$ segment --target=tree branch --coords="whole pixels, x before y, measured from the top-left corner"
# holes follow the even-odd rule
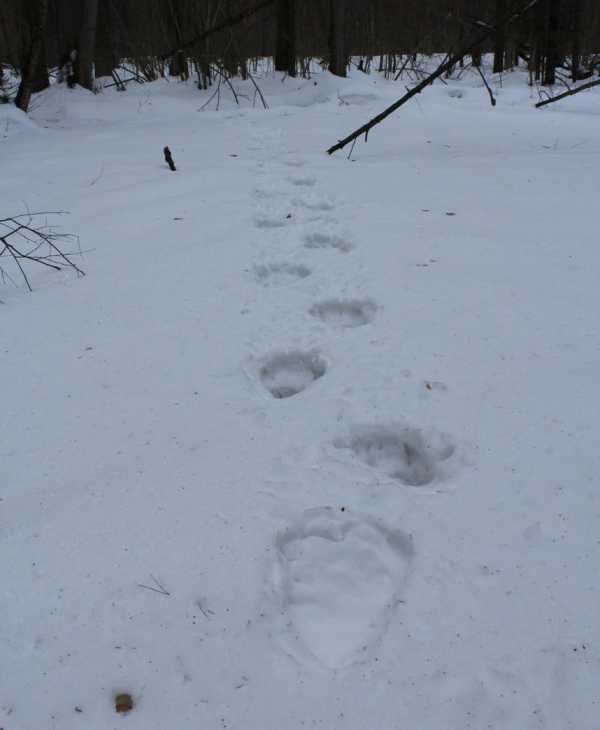
[[[26,213],[7,218],[0,219],[0,279],[8,278],[12,279],[4,269],[1,260],[4,255],[12,260],[20,273],[28,289],[33,290],[30,281],[22,262],[29,262],[41,265],[59,271],[65,266],[73,270],[79,275],[83,276],[84,272],[70,259],[71,254],[63,251],[56,243],[62,239],[72,239],[72,235],[55,233],[52,228],[45,226],[34,226],[34,218],[47,213]]]
[[[478,47],[485,41],[500,27],[505,27],[515,22],[536,5],[541,0],[529,0],[525,5],[505,17],[504,21],[495,27],[485,25],[478,37],[464,46],[457,52],[446,58],[433,73],[407,92],[404,96],[354,132],[327,150],[329,155],[343,148],[364,134],[366,142],[370,130],[389,116],[415,96],[419,94],[447,71],[452,68],[465,56]]]
[[[536,109],[576,94],[582,91],[587,90],[596,86],[600,85],[600,80],[596,80],[582,85],[575,88],[572,88],[556,96],[551,97],[535,104]]]

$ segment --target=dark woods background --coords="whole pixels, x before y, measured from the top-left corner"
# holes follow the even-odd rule
[[[463,58],[463,64],[479,65],[482,52],[494,52],[494,73],[522,65],[530,70],[530,83],[554,84],[557,80],[578,80],[590,77],[600,69],[600,2],[596,0],[541,0],[518,22],[506,27],[502,24],[511,12],[526,5],[526,0],[0,0],[0,82],[6,97],[12,82],[15,102],[26,111],[31,94],[46,87],[52,74],[60,81],[94,89],[94,77],[113,77],[113,84],[122,89],[130,80],[144,82],[166,75],[192,79],[204,89],[219,75],[252,75],[257,58],[272,58],[274,67],[291,75],[308,75],[311,59],[318,59],[335,74],[343,76],[352,62],[365,72],[376,70],[394,76],[404,73],[418,76],[420,59],[434,53],[452,53],[468,43],[485,24],[497,26],[488,43]]]

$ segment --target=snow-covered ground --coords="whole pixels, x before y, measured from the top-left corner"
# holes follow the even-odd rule
[[[36,98],[30,117],[0,106],[0,217],[29,210],[69,210],[68,218],[47,218],[81,238],[85,278],[30,269],[35,292],[4,284],[0,292],[0,565],[0,727],[4,730],[227,728],[238,730],[553,729],[600,729],[600,387],[600,250],[595,212],[598,200],[600,93],[583,94],[540,111],[521,73],[493,80],[499,104],[492,110],[479,78],[467,71],[461,79],[433,86],[356,145],[351,159],[323,151],[403,93],[404,85],[358,74],[348,81],[318,73],[313,80],[260,79],[270,110],[252,106],[252,87],[239,82],[240,108],[223,88],[219,109],[191,84],[161,82],[97,95],[55,87]],[[131,692],[135,708],[125,716],[115,714],[114,694]],[[179,169],[171,174],[161,157],[168,143]]]

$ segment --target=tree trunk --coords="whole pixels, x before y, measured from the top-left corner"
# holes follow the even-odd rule
[[[15,101],[16,106],[24,112],[28,111],[32,93],[40,86],[40,67],[43,63],[43,70],[47,82],[47,72],[45,65],[44,50],[45,46],[44,42],[46,29],[48,6],[48,0],[37,0],[33,6],[34,14],[31,29],[30,44],[28,54],[22,69],[22,77]]]
[[[573,81],[577,81],[580,77],[581,57],[581,0],[572,0],[571,5],[571,44],[572,68],[571,77]]]
[[[493,73],[500,73],[504,71],[505,65],[506,41],[506,27],[503,21],[507,13],[507,5],[506,0],[496,0],[496,28],[494,50],[494,54]]]
[[[79,36],[82,23],[82,2],[75,4],[70,0],[53,0],[51,4],[52,18],[50,25],[52,29],[54,50],[54,63],[62,68],[69,62],[73,61],[73,52],[77,51],[79,43]]]
[[[95,77],[111,76],[112,72],[116,68],[117,62],[114,51],[113,34],[114,30],[112,24],[113,17],[110,6],[111,0],[99,0],[98,12],[96,42],[94,61]]]
[[[277,42],[275,58],[275,70],[287,72],[291,76],[296,76],[296,4],[295,0],[278,0],[277,5]]]
[[[543,85],[554,85],[556,80],[556,68],[560,63],[560,58],[558,45],[559,21],[559,15],[558,0],[546,0],[546,23],[545,44],[543,56],[544,58],[543,77],[542,81]]]
[[[346,30],[346,0],[330,0],[329,41],[329,69],[332,74],[342,77],[346,77],[347,58],[345,50]]]
[[[14,22],[7,8],[0,2],[0,62],[9,63],[16,65],[18,62],[18,55],[15,51],[14,46],[15,39],[14,26]]]
[[[93,65],[96,37],[96,32],[98,9],[98,0],[83,0],[83,8],[82,23],[79,40],[78,66],[77,81],[83,87],[93,91],[94,87],[94,72]]]
[[[169,67],[169,76],[178,76],[185,80],[189,79],[188,59],[183,51],[178,50],[170,60]],[[178,16],[173,4],[172,0],[169,0],[169,8],[175,34],[177,45],[182,47],[183,43],[183,38],[180,24]]]
[[[32,81],[32,92],[37,93],[49,87],[50,83],[49,79],[45,37],[43,38],[39,55],[38,54],[37,62]]]

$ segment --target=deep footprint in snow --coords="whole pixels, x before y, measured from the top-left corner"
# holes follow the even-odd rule
[[[315,232],[305,236],[304,241],[305,247],[311,249],[324,249],[331,248],[346,253],[353,249],[352,244],[340,236],[319,232]]]
[[[391,478],[404,484],[412,486],[423,486],[431,483],[437,478],[443,476],[440,464],[450,458],[456,449],[446,436],[439,434],[431,434],[426,438],[421,430],[407,427],[393,426],[369,426],[354,429],[349,441],[338,441],[335,445],[342,448],[350,448],[355,455],[368,465],[384,473]]]
[[[365,657],[365,653],[383,634],[397,605],[413,552],[411,540],[401,532],[389,530],[368,519],[328,507],[308,509],[299,521],[279,534],[276,541],[277,557],[275,584],[281,603],[286,631],[286,642],[302,656],[315,658],[327,667],[341,668]]]
[[[257,281],[265,286],[276,285],[276,286],[290,284],[295,281],[307,278],[311,274],[311,270],[307,267],[301,264],[283,263],[275,263],[271,264],[259,265],[255,267],[255,273]]]
[[[358,327],[367,324],[371,322],[377,310],[375,303],[369,300],[338,300],[332,299],[315,304],[309,311],[315,317],[331,324],[343,327]]]
[[[327,367],[325,362],[318,354],[311,352],[291,351],[293,352],[281,353],[273,356],[260,368],[260,379],[264,386],[275,399],[283,399],[291,397],[303,391],[310,385],[325,374]]]

